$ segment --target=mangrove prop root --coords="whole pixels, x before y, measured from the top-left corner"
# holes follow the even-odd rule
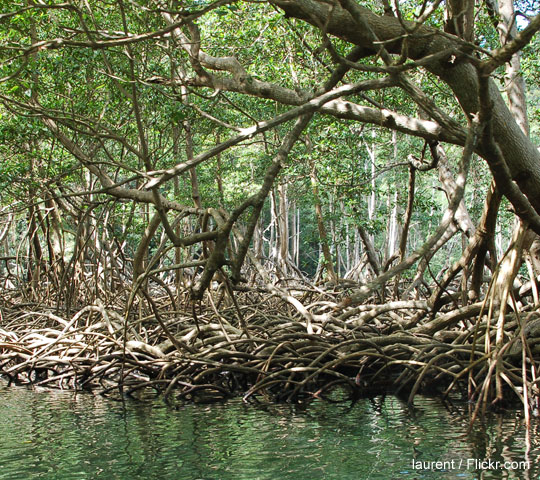
[[[308,308],[312,321],[309,331],[302,312],[294,312],[280,296],[258,291],[235,292],[239,301],[219,309],[212,298],[197,307],[197,324],[193,319],[191,305],[182,309],[166,295],[153,298],[151,305],[141,296],[127,313],[113,302],[84,305],[64,317],[52,307],[19,305],[14,301],[0,306],[2,313],[0,327],[0,375],[10,383],[40,387],[94,391],[106,395],[161,395],[168,402],[181,401],[210,402],[240,395],[247,401],[255,400],[301,402],[316,398],[353,398],[385,392],[406,392],[410,403],[416,394],[424,392],[480,397],[484,405],[493,398],[494,351],[485,351],[486,341],[476,339],[475,328],[485,320],[479,304],[438,312],[433,317],[426,302],[397,302],[390,306],[362,305],[335,317],[327,293],[313,299]],[[540,314],[528,313],[526,329],[520,321],[509,321],[505,332],[508,348],[498,351],[501,378],[505,380],[505,395],[516,400],[536,401],[539,395],[535,358],[539,343],[535,323],[540,324]],[[482,334],[495,338],[497,332],[488,328]],[[471,390],[468,382],[472,377],[479,388]],[[530,364],[523,369],[523,358]]]

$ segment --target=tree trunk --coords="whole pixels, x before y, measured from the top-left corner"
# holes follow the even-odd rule
[[[319,191],[316,166],[313,160],[311,162],[311,169],[310,174],[313,197],[319,235],[320,243],[325,262],[323,267],[327,272],[331,282],[336,283],[337,281],[337,277],[334,268],[333,261],[328,241],[328,237],[324,221]]]
[[[278,217],[277,215],[279,230],[278,240],[279,246],[279,256],[278,256],[281,269],[286,275],[289,270],[288,261],[290,257],[289,248],[289,226],[288,221],[289,209],[289,205],[287,193],[287,187],[285,183],[285,178],[277,186],[278,197],[279,201],[277,206],[278,208]]]

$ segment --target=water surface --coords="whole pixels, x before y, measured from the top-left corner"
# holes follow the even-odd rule
[[[413,411],[395,397],[362,400],[353,405],[316,402],[304,409],[285,405],[258,407],[242,404],[240,400],[215,405],[183,405],[177,410],[168,407],[158,400],[117,402],[88,394],[76,394],[72,392],[38,392],[22,388],[0,386],[0,479],[156,479],[255,480],[378,479],[497,479],[501,478],[538,479],[540,446],[539,423],[534,424],[528,447],[522,420],[518,412],[492,417],[483,425],[478,424],[470,434],[466,433],[468,422],[465,406],[446,406],[433,399],[420,398]],[[517,462],[530,461],[530,470],[523,470]],[[478,469],[482,460],[487,470]]]

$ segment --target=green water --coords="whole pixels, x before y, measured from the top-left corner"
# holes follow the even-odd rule
[[[353,405],[315,403],[304,409],[283,405],[261,408],[235,401],[217,405],[185,405],[174,411],[159,401],[137,402],[116,402],[96,396],[63,392],[38,392],[20,388],[9,388],[0,385],[0,479],[229,479],[233,480],[410,479],[540,478],[540,437],[534,434],[540,427],[534,424],[527,453],[525,433],[518,413],[492,417],[467,436],[467,419],[462,407],[444,407],[437,400],[419,399],[413,412],[395,397],[364,400]],[[530,470],[510,470],[501,466],[492,470],[476,471],[473,459],[499,461],[530,461]],[[414,469],[412,463],[415,458],[425,462],[446,461],[446,468]]]

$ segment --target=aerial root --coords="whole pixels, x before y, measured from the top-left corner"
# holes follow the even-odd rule
[[[418,393],[453,394],[485,403],[495,392],[493,380],[495,363],[499,365],[498,374],[513,397],[524,402],[537,401],[539,390],[533,358],[540,328],[526,330],[514,314],[508,314],[506,348],[484,351],[497,334],[477,304],[450,311],[442,311],[432,318],[426,304],[421,302],[400,302],[393,311],[373,305],[357,306],[354,313],[337,318],[328,313],[326,302],[313,302],[312,333],[308,333],[303,315],[291,311],[282,300],[259,292],[255,299],[246,293],[240,305],[222,308],[219,313],[214,305],[198,306],[198,325],[194,324],[190,309],[173,311],[165,298],[154,300],[160,309],[160,322],[150,311],[125,314],[115,305],[88,305],[66,318],[49,309],[26,310],[12,306],[3,308],[3,320],[0,330],[0,374],[11,383],[50,388],[88,390],[111,396],[126,395],[137,397],[156,394],[171,403],[183,400],[206,402],[221,400],[233,395],[241,395],[245,401],[308,401],[313,398],[350,399],[386,392],[403,393],[411,404]],[[528,318],[528,325],[540,324],[540,315],[533,311]],[[238,307],[246,323],[249,334],[238,320]],[[419,318],[418,311],[423,309],[425,315]],[[522,359],[530,366],[522,367]],[[494,359],[494,352],[502,358]]]

